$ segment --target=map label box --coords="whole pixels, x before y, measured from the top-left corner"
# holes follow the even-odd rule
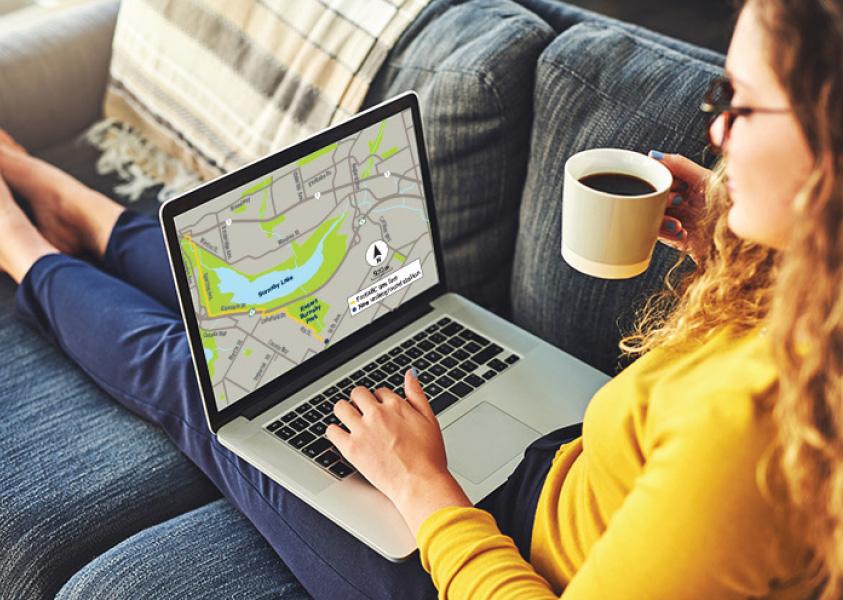
[[[353,316],[370,307],[423,277],[420,259],[417,259],[365,288],[347,299],[350,311]]]

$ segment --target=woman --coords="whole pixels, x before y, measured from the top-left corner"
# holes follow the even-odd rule
[[[318,596],[394,595],[423,598],[434,594],[430,578],[442,597],[684,598],[802,598],[817,591],[823,599],[840,597],[843,562],[843,452],[840,396],[843,365],[843,311],[839,293],[843,268],[843,182],[843,3],[839,0],[749,0],[742,10],[727,57],[728,82],[718,84],[709,97],[712,145],[727,157],[713,174],[679,156],[652,153],[674,172],[676,192],[667,209],[662,240],[691,254],[699,268],[648,305],[634,334],[622,344],[628,353],[644,355],[597,393],[586,414],[582,437],[559,446],[565,432],[553,434],[533,445],[511,479],[474,509],[449,473],[438,424],[412,371],[405,378],[406,401],[388,390],[357,389],[334,410],[349,432],[332,425],[326,434],[360,472],[392,499],[419,540],[421,560],[391,565],[336,529],[208,438],[156,223],[132,214],[25,152],[6,136],[0,146],[0,172],[7,183],[31,201],[39,229],[35,229],[0,186],[0,266],[19,283],[19,307],[121,403],[161,426],[261,531],[308,590]],[[88,254],[101,262],[102,271],[66,254]]]

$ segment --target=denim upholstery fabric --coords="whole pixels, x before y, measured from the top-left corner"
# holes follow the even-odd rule
[[[370,105],[411,88],[419,93],[440,232],[445,252],[445,269],[449,288],[493,310],[508,313],[510,272],[517,226],[518,207],[525,176],[532,114],[533,77],[537,58],[555,34],[543,20],[509,0],[434,0],[399,40],[372,85],[365,103]]]
[[[651,266],[643,275],[627,280],[602,280],[583,275],[566,264],[561,256],[561,202],[565,160],[574,153],[592,147],[610,146],[646,152],[651,149],[681,153],[695,160],[711,159],[710,153],[705,153],[707,120],[697,107],[711,78],[720,73],[720,66],[702,61],[643,38],[607,21],[592,21],[575,25],[560,35],[540,56],[536,77],[535,114],[528,175],[523,195],[512,285],[514,322],[605,372],[612,374],[624,363],[619,363],[618,341],[634,320],[634,308],[654,291],[663,287],[664,276],[677,257],[676,251],[658,243]],[[688,259],[684,268],[692,268],[693,263]]]
[[[198,600],[213,598],[273,599],[298,600],[310,598],[278,556],[242,514],[225,500],[218,500],[135,534],[98,557],[74,575],[55,597],[61,600],[89,600],[93,599],[132,600],[147,598]]]
[[[675,50],[689,57],[705,62],[722,66],[726,58],[719,53],[666,36],[640,26],[613,18],[557,0],[513,0],[543,18],[556,32],[560,33],[577,24],[588,21],[594,21],[615,26],[640,39],[655,42],[662,46]]]
[[[208,502],[219,495],[196,467],[180,454],[160,430],[137,418],[104,394],[71,361],[29,327],[13,316],[13,284],[5,277],[0,283],[0,344],[5,350],[0,370],[0,405],[3,412],[0,428],[0,598],[51,598],[71,575],[96,556],[140,530]]]

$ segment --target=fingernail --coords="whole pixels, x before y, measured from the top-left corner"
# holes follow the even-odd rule
[[[415,368],[411,366],[410,370],[412,375],[414,379],[416,379],[418,378],[416,369]]]
[[[678,206],[682,203],[683,199],[682,195],[678,195],[673,198],[672,203],[673,207]]]
[[[660,161],[664,158],[665,154],[657,150],[650,150],[648,154],[650,157]]]
[[[671,232],[675,232],[676,228],[676,223],[673,221],[668,221],[665,226],[668,231]]]

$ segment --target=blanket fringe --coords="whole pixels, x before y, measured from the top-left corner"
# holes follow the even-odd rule
[[[112,118],[107,118],[92,125],[85,133],[85,139],[102,152],[96,164],[97,173],[101,175],[114,174],[123,181],[114,187],[114,192],[132,202],[137,201],[142,195],[156,187],[161,186],[157,194],[158,201],[163,202],[202,183],[202,178],[176,158],[164,152],[150,142],[138,131],[126,123]]]

